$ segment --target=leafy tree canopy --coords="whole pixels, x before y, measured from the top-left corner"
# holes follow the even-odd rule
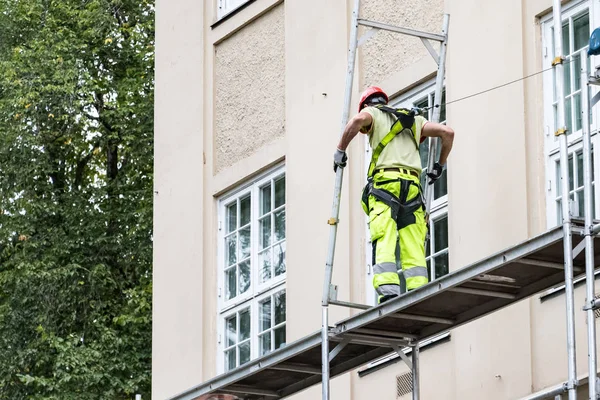
[[[131,399],[137,392],[150,399],[151,343],[152,191],[154,51],[154,9],[153,0],[0,0],[0,399]]]

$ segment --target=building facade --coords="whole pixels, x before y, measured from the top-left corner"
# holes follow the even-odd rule
[[[156,12],[157,51],[156,56],[153,361],[153,398],[161,400],[320,329],[320,305],[333,187],[332,157],[339,135],[352,0],[158,0]],[[436,186],[430,221],[431,239],[427,256],[431,280],[555,227],[560,219],[558,143],[554,136],[556,101],[554,86],[551,0],[426,1],[362,0],[361,17],[439,34],[444,13],[450,14],[449,42],[442,119],[457,132],[445,176]],[[421,360],[422,399],[515,399],[567,380],[566,325],[563,288],[557,287],[436,338],[423,349]],[[436,65],[419,39],[379,31],[359,48],[352,109],[356,110],[359,92],[368,85],[380,85],[390,96],[392,105],[432,107]],[[370,153],[364,137],[351,143],[344,181],[333,282],[339,286],[339,298],[374,305],[367,221],[359,203]],[[563,17],[565,52],[573,61],[565,66],[566,121],[569,128],[570,179],[574,216],[583,211],[580,55],[592,30],[600,25],[600,0],[574,0],[564,3]],[[396,357],[386,357],[332,381],[333,399],[409,399],[403,383],[408,370]],[[587,370],[584,287],[576,287],[577,366],[584,383]],[[600,175],[597,113],[591,114],[595,177]],[[354,310],[333,307],[331,321],[349,317]],[[318,387],[294,396],[299,399],[320,398]],[[469,96],[530,75],[531,77],[473,97]],[[595,184],[595,213],[600,216],[600,194]],[[592,68],[600,59],[591,58]]]

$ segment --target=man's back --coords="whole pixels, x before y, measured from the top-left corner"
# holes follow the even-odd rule
[[[407,130],[400,133],[386,146],[380,155],[377,163],[376,168],[381,168],[402,167],[414,170],[419,174],[421,173],[421,162],[418,147],[421,136],[421,130],[427,120],[420,116],[415,116],[415,135]],[[368,133],[370,146],[374,149],[389,132],[392,126],[396,121],[396,117],[390,113],[384,112],[375,107],[366,107],[362,111],[370,114],[373,120],[370,130]]]

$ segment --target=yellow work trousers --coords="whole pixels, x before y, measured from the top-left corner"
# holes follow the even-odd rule
[[[390,207],[371,195],[369,199],[369,226],[373,250],[373,267],[374,273],[373,284],[379,296],[379,300],[400,294],[400,282],[397,267],[397,244],[399,244],[399,257],[403,273],[405,277],[407,290],[412,290],[428,283],[428,276],[425,255],[425,241],[427,229],[423,207],[419,207],[408,219],[412,222],[414,215],[414,222],[398,230],[396,221],[392,218]],[[384,189],[401,198],[401,186],[400,179],[409,180],[415,183],[410,185],[408,189],[407,202],[420,195],[419,179],[411,175],[393,171],[381,171],[376,173],[373,180],[375,188]]]

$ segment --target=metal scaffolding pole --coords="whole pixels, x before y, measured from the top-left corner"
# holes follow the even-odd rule
[[[567,136],[567,130],[565,124],[565,102],[563,78],[564,70],[562,62],[566,59],[563,56],[561,5],[561,0],[554,0],[553,4],[555,59],[554,58],[556,93],[558,99],[557,114],[557,129],[556,134],[559,138],[560,150],[560,166],[562,209],[562,223],[564,239],[564,252],[565,292],[567,329],[568,376],[567,387],[569,400],[577,400],[576,352],[574,316],[573,256],[571,227],[569,182]]]
[[[420,349],[418,341],[412,348],[412,373],[413,383],[412,400],[420,400],[420,382],[419,361]]]
[[[593,224],[593,190],[592,181],[591,138],[589,120],[590,112],[589,91],[589,77],[587,63],[587,55],[585,49],[581,53],[581,78],[582,86],[581,95],[582,107],[581,111],[582,115],[583,166],[584,200],[584,210],[585,226],[584,231],[585,239],[586,281],[586,304],[584,308],[587,314],[588,353],[589,399],[593,400],[597,399],[597,382],[596,328],[594,311],[595,307],[594,241],[592,236]]]
[[[328,223],[330,224],[330,232],[327,257],[325,271],[325,276],[322,300],[322,329],[321,333],[322,343],[322,400],[330,400],[330,380],[329,357],[329,304],[333,266],[341,197],[341,191],[343,179],[343,168],[338,168],[336,173],[334,189],[334,198],[332,208],[332,215]],[[341,124],[341,135],[345,126],[348,122],[350,111],[358,36],[358,17],[360,0],[354,0],[351,22],[350,41],[348,51],[347,70],[345,91],[344,98],[344,105]]]
[[[449,24],[449,15],[445,13],[443,21],[443,35],[445,36],[445,40],[440,45],[440,52],[438,66],[438,70],[436,78],[433,113],[431,121],[438,123],[440,120],[442,106],[442,97],[444,87],[446,58]],[[439,143],[439,138],[429,138],[429,153],[428,158],[427,171],[432,171],[434,163],[436,162]],[[434,185],[425,184],[426,211],[430,214],[434,190],[433,191]]]

